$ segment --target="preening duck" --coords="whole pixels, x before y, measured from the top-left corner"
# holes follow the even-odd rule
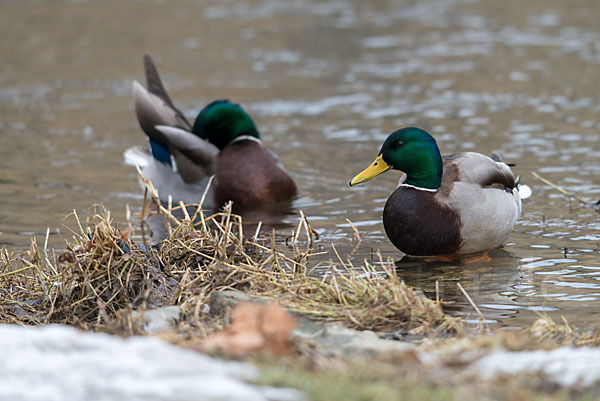
[[[137,82],[132,83],[135,102],[135,111],[141,128],[148,137],[150,145],[149,149],[136,147],[126,150],[124,156],[127,164],[140,166],[145,177],[150,179],[156,188],[162,201],[166,201],[170,193],[175,202],[182,201],[187,204],[199,203],[210,177],[215,176],[214,182],[208,193],[203,207],[210,209],[218,208],[228,201],[233,201],[235,210],[262,207],[270,204],[293,199],[297,192],[296,185],[274,153],[263,147],[259,132],[250,116],[238,105],[225,100],[216,100],[201,110],[192,126],[182,112],[175,107],[164,87],[151,56],[145,55],[144,62],[147,84],[147,89]]]
[[[378,156],[370,166],[352,179],[350,186],[367,181],[380,174],[392,169],[401,170],[404,174],[398,187],[387,200],[383,213],[383,222],[386,234],[395,247],[410,256],[445,256],[449,257],[490,250],[501,246],[513,228],[521,211],[521,199],[518,189],[518,183],[509,167],[496,154],[490,157],[474,152],[465,152],[442,157],[435,139],[421,128],[409,127],[392,132],[385,141]]]

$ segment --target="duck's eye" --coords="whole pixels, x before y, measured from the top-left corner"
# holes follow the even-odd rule
[[[393,148],[396,149],[403,147],[406,144],[402,141],[398,141],[393,144]]]

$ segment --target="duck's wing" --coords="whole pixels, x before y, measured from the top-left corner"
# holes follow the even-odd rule
[[[135,110],[139,124],[142,129],[149,138],[152,152],[155,159],[165,164],[172,165],[169,149],[168,141],[164,134],[154,128],[158,125],[164,125],[173,126],[188,130],[192,130],[189,122],[181,112],[174,105],[166,91],[163,85],[157,70],[150,56],[144,55],[144,64],[148,89],[144,88],[139,82],[133,81],[133,93],[135,101]]]
[[[144,64],[147,83],[147,89],[135,80],[133,86],[133,93],[135,101],[135,110],[140,126],[149,138],[152,157],[159,162],[171,166],[173,170],[179,174],[185,183],[196,183],[215,173],[216,160],[219,150],[213,145],[197,136],[191,132],[192,127],[181,111],[176,108],[165,89],[152,58],[148,55],[144,55]],[[129,153],[129,160],[133,163],[140,160],[141,153],[139,151]]]
[[[160,137],[160,133],[157,134],[153,127],[157,125],[164,125],[175,126],[186,130],[191,131],[192,127],[181,111],[175,107],[166,90],[159,75],[156,67],[152,59],[149,55],[144,55],[144,64],[147,83],[147,89],[134,80],[133,89],[136,113],[143,130],[150,136],[150,133],[156,134]]]
[[[163,84],[157,69],[152,59],[149,55],[145,54],[144,57],[144,65],[147,83],[148,91],[155,96],[161,99],[164,103],[163,107],[167,107],[169,110],[171,115],[173,115],[174,123],[166,124],[180,127],[190,131],[193,129],[189,122],[180,110],[175,107]]]
[[[511,231],[521,211],[521,200],[518,192],[515,188],[515,178],[508,165],[498,159],[496,160],[481,154],[472,152],[466,152],[444,157],[444,170],[441,187],[436,195],[436,199],[446,206],[454,210],[460,220],[461,253],[469,253],[479,251],[483,249],[493,249],[501,246]]]
[[[170,126],[159,125],[154,128],[165,136],[169,145],[169,148],[175,160],[178,171],[185,183],[194,183],[214,174],[216,167],[216,161],[220,151],[217,147],[208,142],[185,130]]]
[[[160,97],[150,92],[138,82],[134,80],[133,85],[133,93],[135,101],[135,110],[140,126],[149,139],[166,148],[168,147],[168,142],[166,137],[159,131],[154,128],[159,125],[172,126],[187,129],[189,122],[180,116],[177,110],[172,108]]]
[[[500,189],[511,189],[515,187],[515,178],[509,166],[505,163],[495,154],[494,159],[479,153],[471,152],[464,152],[443,157],[444,167],[444,173],[442,185],[452,185],[452,182],[459,181],[472,183],[484,188],[496,187]]]

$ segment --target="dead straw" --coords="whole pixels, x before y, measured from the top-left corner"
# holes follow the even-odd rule
[[[462,331],[462,322],[443,313],[439,300],[430,300],[403,282],[397,275],[391,261],[384,262],[380,253],[378,267],[366,260],[359,263],[343,259],[332,243],[331,249],[338,259],[311,263],[312,257],[322,254],[313,252],[313,244],[320,239],[302,212],[296,228],[291,249],[281,245],[286,237],[273,231],[267,235],[261,234],[259,226],[250,239],[244,238],[242,218],[231,211],[230,205],[206,218],[202,206],[204,196],[197,205],[162,204],[152,183],[144,179],[147,195],[170,228],[169,238],[150,248],[136,245],[129,236],[123,238],[111,220],[109,212],[94,215],[89,224],[83,224],[76,212],[72,212],[78,229],[62,251],[45,252],[42,258],[34,238],[28,251],[18,255],[2,250],[0,256],[0,322],[19,322],[23,324],[62,323],[94,330],[103,330],[120,320],[123,333],[135,332],[130,311],[156,306],[179,305],[183,307],[190,325],[200,329],[204,336],[210,329],[210,320],[202,322],[204,304],[212,292],[227,289],[242,291],[252,297],[273,298],[291,310],[319,320],[340,322],[349,327],[382,331],[402,329],[421,334]],[[317,269],[330,271],[328,275],[321,276],[314,273]],[[144,203],[141,217],[143,222],[148,208]],[[195,207],[195,211],[191,216],[186,210]],[[176,217],[175,211],[182,213],[183,218]]]
[[[585,205],[589,204],[589,202],[570,192],[555,184],[549,180],[541,176],[535,172],[532,172],[532,174],[535,178],[544,183],[550,186],[555,189],[559,192],[567,196],[570,200],[571,198],[575,199],[581,203],[581,204]]]

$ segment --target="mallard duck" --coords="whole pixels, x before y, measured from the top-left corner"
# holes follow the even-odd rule
[[[258,130],[249,115],[238,105],[225,100],[216,100],[201,110],[192,126],[183,114],[174,105],[164,87],[151,56],[144,55],[144,63],[148,90],[134,80],[133,91],[135,102],[135,110],[140,126],[149,139],[150,149],[136,147],[128,149],[124,155],[126,163],[140,166],[145,177],[149,178],[157,189],[162,201],[167,201],[169,194],[175,202],[182,201],[186,204],[199,203],[211,176],[215,176],[204,203],[204,208],[218,208],[231,199],[236,209],[256,208],[294,198],[297,191],[296,185],[274,153],[263,147]]]
[[[387,200],[383,213],[383,222],[386,234],[395,247],[410,256],[443,256],[450,257],[484,251],[500,247],[509,235],[521,212],[521,199],[518,189],[518,183],[509,167],[496,154],[490,157],[474,152],[465,152],[442,157],[434,138],[422,129],[408,126],[391,133],[385,141],[378,156],[370,166],[352,179],[350,186],[365,182],[382,173],[392,169],[400,170],[404,173],[397,188]]]

